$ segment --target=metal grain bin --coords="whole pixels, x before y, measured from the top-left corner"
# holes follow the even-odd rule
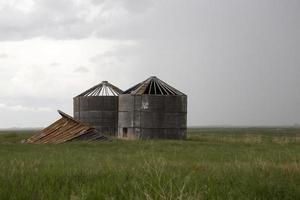
[[[123,91],[111,84],[106,81],[104,81],[97,85],[77,96],[73,98],[74,107],[73,105],[74,113],[74,118],[79,121],[87,124],[97,129],[101,133],[107,135],[114,136],[117,134],[118,116],[118,95]]]
[[[150,77],[150,78],[136,85],[119,95],[118,138],[136,139],[186,139],[187,135],[187,96],[159,79],[155,77]]]

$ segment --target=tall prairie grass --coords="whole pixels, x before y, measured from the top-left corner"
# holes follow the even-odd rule
[[[80,142],[55,145],[32,145],[19,143],[23,139],[30,136],[25,133],[18,133],[0,134],[0,199],[119,199],[160,199],[167,200],[176,199],[180,200],[191,199],[276,199],[280,200],[289,199],[293,200],[300,199],[300,158],[299,129],[293,129],[197,129],[189,130],[189,137],[187,141],[161,140],[139,141],[125,141],[115,140],[111,142],[91,143]]]

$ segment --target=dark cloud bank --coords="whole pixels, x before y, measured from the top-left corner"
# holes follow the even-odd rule
[[[31,12],[27,13],[18,12],[12,8],[7,8],[0,12],[0,40],[21,40],[37,37],[44,37],[61,40],[76,39],[83,39],[89,37],[96,37],[109,40],[123,40],[133,41],[137,43],[135,47],[122,48],[107,55],[125,60],[132,60],[134,72],[123,75],[128,77],[128,84],[124,88],[142,80],[151,75],[157,75],[189,95],[189,125],[198,125],[226,124],[235,125],[280,125],[300,123],[300,53],[300,2],[296,0],[279,1],[281,0],[252,1],[240,0],[219,1],[177,0],[149,1],[145,0],[88,1],[77,4],[68,0],[43,0],[36,2]],[[102,62],[101,55],[91,58],[91,62]],[[88,72],[85,67],[77,68],[77,72]],[[121,71],[126,73],[126,69]]]

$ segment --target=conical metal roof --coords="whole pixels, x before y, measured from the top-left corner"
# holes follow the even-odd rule
[[[102,81],[101,83],[93,87],[77,96],[77,97],[88,96],[117,96],[123,92],[122,90],[115,86],[111,84],[107,81]]]
[[[129,94],[140,95],[144,94],[153,95],[185,95],[185,94],[177,90],[171,86],[154,76],[151,77],[140,83],[125,91],[123,94]]]

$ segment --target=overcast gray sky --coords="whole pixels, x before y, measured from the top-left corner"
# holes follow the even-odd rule
[[[72,97],[103,80],[107,80],[124,90],[154,74],[188,95],[188,125],[284,125],[300,123],[300,0],[149,0],[0,0],[0,128],[11,127],[37,127],[46,126],[58,118],[56,110],[60,109],[72,115]]]

